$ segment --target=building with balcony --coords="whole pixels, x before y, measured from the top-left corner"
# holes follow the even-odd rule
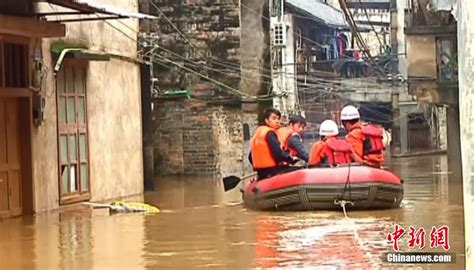
[[[453,173],[460,172],[459,116],[458,74],[457,53],[457,23],[452,13],[454,1],[417,0],[409,2],[406,11],[406,26],[404,30],[406,41],[407,76],[409,93],[416,96],[419,103],[431,104],[436,107],[445,108],[447,112],[447,144],[450,168]]]
[[[137,59],[137,45],[138,19],[156,18],[135,12],[138,2],[134,0],[117,0],[110,4],[93,3],[88,1],[56,0],[41,1],[31,0],[2,0],[0,4],[0,209],[0,218],[34,214],[59,208],[65,205],[88,200],[99,201],[143,193],[142,107],[141,98],[149,89],[141,86],[141,61]],[[108,22],[115,19],[127,19],[120,22]]]

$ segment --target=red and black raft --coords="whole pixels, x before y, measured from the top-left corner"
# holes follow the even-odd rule
[[[383,209],[399,207],[403,197],[403,187],[402,182],[396,175],[389,171],[377,168],[361,165],[346,165],[332,168],[316,168],[302,169],[278,175],[262,180],[248,182],[245,186],[243,193],[244,202],[247,207],[260,210],[325,210],[340,209],[341,205],[336,203],[341,200],[351,201],[353,205],[347,204],[346,209]]]

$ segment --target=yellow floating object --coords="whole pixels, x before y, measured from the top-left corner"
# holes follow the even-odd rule
[[[134,212],[158,213],[161,211],[157,207],[144,203],[115,201],[111,203],[110,208],[109,208],[111,212],[121,213]]]

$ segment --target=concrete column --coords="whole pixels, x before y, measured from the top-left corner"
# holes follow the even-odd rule
[[[460,129],[459,112],[459,108],[456,104],[447,108],[447,121],[448,153],[448,165],[449,169],[452,173],[450,177],[450,181],[462,182],[461,152],[460,151]]]
[[[398,53],[397,61],[398,67],[398,72],[405,78],[407,78],[407,71],[405,42],[405,36],[404,32],[405,22],[405,16],[406,0],[396,0],[397,18],[397,22],[398,26],[396,34],[397,38],[397,48],[396,52]]]
[[[268,1],[262,0],[242,0],[240,7],[240,43],[241,71],[240,90],[250,95],[266,94],[268,90],[267,85],[270,67],[270,22],[264,18],[270,18],[269,11]]]
[[[251,173],[253,170],[251,165],[248,160],[248,156],[250,152],[250,140],[255,133],[255,131],[258,125],[258,109],[256,105],[246,104],[242,104],[242,122],[244,126],[243,131],[243,160],[242,164],[243,166],[242,170],[244,174]]]
[[[154,175],[155,177],[154,165],[153,130],[151,90],[151,66],[146,64],[140,64],[141,88],[142,124],[143,155],[144,181],[145,190],[154,190]]]
[[[474,167],[472,163],[474,156],[474,54],[474,28],[471,26],[474,25],[474,1],[457,1],[458,5],[457,9],[458,33],[458,55],[459,77],[459,98],[459,105],[461,125],[460,127],[461,133],[462,161],[464,200],[465,240],[466,253],[465,258],[466,262],[465,269],[474,269],[473,244],[474,246],[474,221],[472,217],[474,216]]]
[[[400,28],[403,29],[404,25],[399,25],[398,14],[397,5],[397,1],[395,0],[391,0],[390,7],[391,8],[390,13],[390,33],[391,53],[394,54],[398,54],[398,38],[397,34],[398,34]],[[397,74],[398,72],[398,56],[395,61],[392,61],[392,70],[393,74]]]
[[[392,100],[392,117],[393,121],[392,132],[392,141],[391,145],[392,145],[391,149],[392,153],[399,153],[400,147],[401,138],[402,134],[400,116],[399,98],[399,94],[396,90],[392,89],[391,102]]]
[[[399,143],[401,151],[401,154],[405,154],[408,153],[408,124],[407,126],[408,117],[407,115],[410,109],[412,109],[411,106],[403,106],[401,107],[400,108],[400,115],[401,115],[405,116],[400,119],[399,120]]]

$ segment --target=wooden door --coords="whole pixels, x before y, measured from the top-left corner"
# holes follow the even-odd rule
[[[88,200],[90,199],[89,164],[88,137],[87,130],[86,82],[87,66],[81,63],[65,61],[63,66],[57,75],[58,115],[59,157],[59,178],[60,204],[64,204]]]
[[[432,148],[431,141],[431,130],[429,125],[423,114],[416,113],[408,115],[408,147],[410,151],[418,151],[429,150]]]
[[[0,99],[0,216],[17,216],[22,214],[21,181],[21,159],[20,154],[21,152],[20,145],[19,101],[14,98],[10,98],[6,99]]]

